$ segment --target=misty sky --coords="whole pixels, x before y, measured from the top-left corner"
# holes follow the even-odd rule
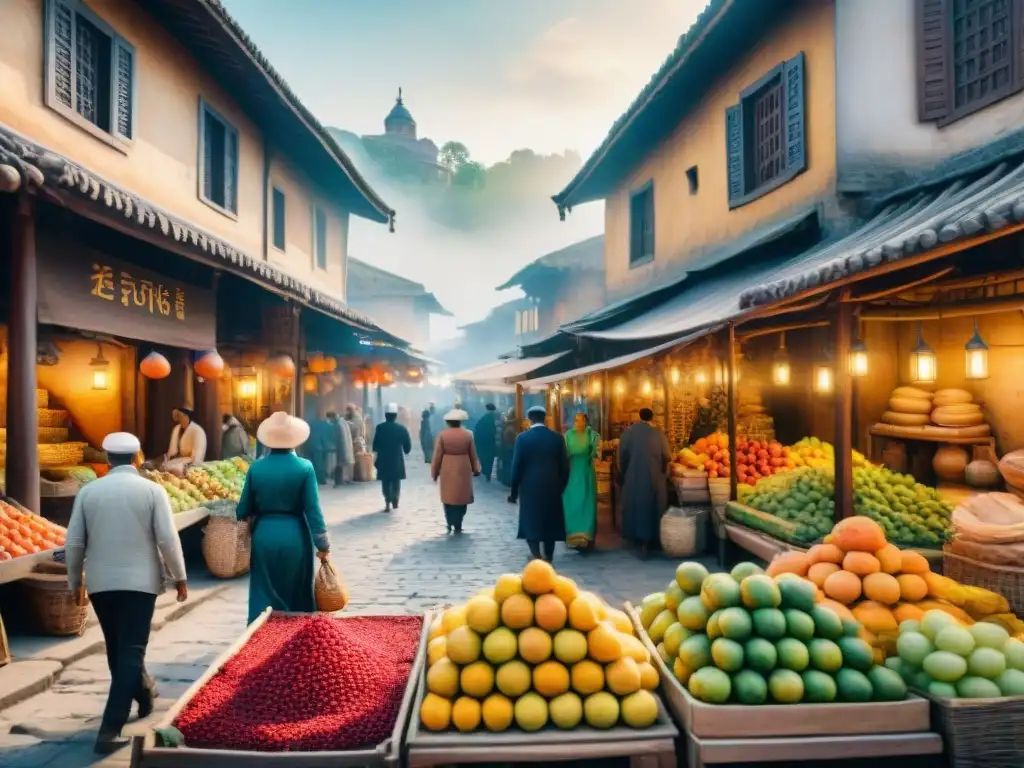
[[[705,5],[704,0],[350,0],[223,0],[225,5],[320,121],[364,135],[383,132],[382,122],[400,85],[421,133],[439,144],[451,139],[462,140],[477,159],[488,164],[505,159],[513,149],[527,147],[545,153],[574,149],[588,157]],[[452,243],[448,233],[427,232],[417,224],[415,215],[389,200],[399,210],[399,231],[386,240],[360,221],[353,227],[349,252],[380,266],[425,281],[464,321],[477,318],[502,299],[489,290],[519,267],[545,253],[601,231],[604,221],[598,204],[574,212],[572,226],[559,225],[553,204],[549,222],[509,223],[507,240],[487,243],[494,257],[478,265],[482,243]],[[454,269],[473,282],[472,296],[448,286],[436,275]],[[422,258],[408,258],[414,242]]]

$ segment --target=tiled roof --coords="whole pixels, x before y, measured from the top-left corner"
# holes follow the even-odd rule
[[[604,271],[604,235],[598,235],[542,256],[518,271],[496,290],[505,290],[520,285],[533,276],[546,270],[563,270],[567,272]]]
[[[26,140],[0,126],[0,192],[15,192],[21,189],[43,193],[61,203],[68,194],[92,205],[105,216],[121,218],[135,228],[150,230],[193,251],[197,258],[211,257],[223,263],[224,267],[321,311],[361,330],[392,341],[404,342],[383,330],[367,317],[350,309],[343,303],[319,291],[274,267],[264,260],[250,256],[225,240],[209,234],[116,185],[101,178],[64,157]]]

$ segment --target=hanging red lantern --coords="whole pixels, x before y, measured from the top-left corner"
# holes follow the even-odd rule
[[[204,379],[215,379],[220,377],[224,368],[224,362],[220,355],[214,350],[206,353],[199,358],[194,364],[195,373],[200,377]]]
[[[171,366],[168,360],[160,353],[153,351],[148,354],[141,362],[139,366],[140,373],[145,377],[152,380],[157,380],[165,378],[171,374]]]
[[[291,357],[285,354],[280,354],[271,358],[267,363],[268,370],[280,377],[285,378],[293,377],[295,373],[295,364]]]

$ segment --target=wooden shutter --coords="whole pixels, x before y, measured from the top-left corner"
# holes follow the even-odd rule
[[[134,135],[134,77],[135,55],[134,49],[127,42],[115,37],[112,41],[112,71],[113,91],[112,106],[114,113],[112,123],[115,134],[124,140],[131,140]]]
[[[786,154],[785,168],[788,173],[798,173],[806,169],[807,163],[805,123],[806,119],[805,72],[805,58],[802,52],[795,57],[785,62],[783,75],[784,81],[785,115],[785,139]]]
[[[212,118],[202,104],[200,110],[200,138],[202,145],[201,169],[203,188],[203,195],[207,201],[214,201],[213,178],[213,163]]]
[[[643,256],[643,237],[642,206],[638,204],[641,202],[636,194],[631,194],[629,204],[629,232],[630,236],[629,253],[629,260],[631,263],[639,259]]]
[[[233,213],[237,213],[238,160],[239,149],[237,132],[224,124],[224,207]]]
[[[643,197],[643,243],[642,256],[654,256],[655,252],[655,221],[654,188],[652,183],[647,189]]]
[[[273,192],[273,245],[281,250],[285,250],[286,228],[285,216],[286,204],[284,193],[274,187]]]
[[[47,31],[49,50],[48,63],[50,68],[48,87],[55,102],[69,109],[74,109],[74,65],[75,35],[74,12],[68,4],[59,0],[49,0],[47,4]]]
[[[745,192],[743,157],[743,136],[742,113],[741,104],[726,109],[726,138],[727,160],[728,195],[730,203],[739,200]]]
[[[951,110],[950,97],[950,43],[951,25],[950,0],[916,0],[918,100],[918,119],[923,122],[940,120],[948,115]]]

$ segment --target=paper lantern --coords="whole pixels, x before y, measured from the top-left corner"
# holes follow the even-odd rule
[[[928,383],[935,382],[937,377],[937,369],[936,354],[923,338],[922,324],[918,323],[918,342],[911,354],[911,381],[915,383]]]
[[[220,355],[214,350],[206,353],[196,360],[193,367],[197,375],[204,379],[215,379],[220,377],[224,368],[224,362]]]
[[[983,380],[989,378],[989,367],[988,363],[989,349],[981,337],[975,319],[974,334],[965,347],[966,359],[966,380]]]
[[[791,368],[787,350],[785,344],[785,336],[783,332],[780,337],[780,344],[773,357],[772,372],[772,376],[773,384],[780,387],[789,386],[791,379]]]
[[[145,377],[152,380],[157,380],[165,378],[171,374],[171,366],[167,359],[161,354],[155,351],[149,353],[142,361],[139,366],[140,373]]]
[[[308,373],[303,376],[303,390],[307,393],[316,393],[318,388],[318,380],[316,374],[312,373]]]
[[[307,362],[308,369],[311,373],[318,374],[328,373],[336,369],[337,364],[335,359],[330,357],[325,357],[321,354],[317,354],[310,358]]]
[[[859,378],[868,375],[868,355],[866,345],[859,339],[852,345],[849,357],[849,371],[851,376]]]
[[[285,378],[293,377],[295,373],[295,364],[291,357],[285,354],[278,354],[271,358],[267,363],[268,370],[280,377]]]

